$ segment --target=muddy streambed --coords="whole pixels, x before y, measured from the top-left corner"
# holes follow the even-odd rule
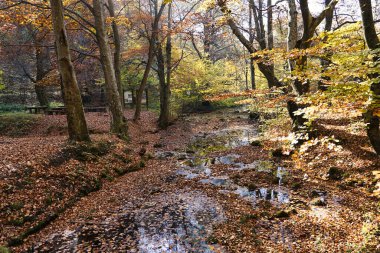
[[[172,252],[226,252],[224,248],[212,239],[213,228],[227,221],[223,208],[218,201],[199,190],[182,188],[172,192],[163,191],[146,197],[139,205],[127,203],[117,210],[113,210],[112,214],[100,223],[87,223],[78,225],[75,229],[61,231],[51,235],[44,243],[34,246],[31,252],[75,252],[79,251],[112,252],[118,251],[151,253]],[[235,153],[234,149],[251,144],[258,136],[258,130],[246,120],[246,124],[237,126],[225,124],[224,128],[206,132],[201,132],[194,135],[188,146],[180,152],[176,151],[160,151],[155,154],[157,159],[177,159],[176,177],[213,187],[221,194],[235,194],[236,198],[240,198],[250,202],[254,209],[259,201],[267,201],[277,206],[291,202],[291,196],[287,188],[282,185],[282,180],[289,173],[286,169],[268,161],[257,160],[250,163],[244,163],[239,160],[241,156]],[[266,187],[258,185],[254,188],[240,185],[226,174],[214,173],[214,166],[223,166],[232,171],[238,171],[253,170],[271,175],[276,181],[275,187]],[[289,237],[283,230],[281,242],[287,241]],[[224,155],[214,156],[219,152],[224,152]]]

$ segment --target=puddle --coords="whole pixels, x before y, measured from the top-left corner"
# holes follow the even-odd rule
[[[290,202],[290,197],[288,193],[284,191],[267,188],[260,188],[253,191],[249,191],[248,188],[244,187],[239,187],[233,192],[239,195],[240,197],[250,199],[255,207],[257,201],[262,200],[266,200],[271,202],[274,204],[285,204]]]
[[[211,184],[217,186],[226,186],[231,185],[231,182],[228,177],[215,177],[213,178],[209,178],[200,180],[199,182],[207,184]]]
[[[194,191],[189,193],[180,193],[175,195],[160,197],[155,200],[156,204],[154,207],[148,208],[139,214],[139,219],[142,223],[140,224],[139,231],[140,238],[138,246],[139,252],[149,253],[174,252],[216,252],[212,249],[219,248],[218,252],[223,252],[221,246],[215,245],[210,246],[206,241],[212,232],[212,226],[225,220],[221,207],[211,199],[200,193]]]
[[[190,145],[189,144],[189,149],[197,152],[200,154],[207,154],[211,152],[218,151],[226,150],[230,148],[234,148],[249,145],[258,135],[257,130],[252,127],[253,126],[240,126],[232,127],[207,133],[202,133],[194,136],[192,141]]]
[[[73,230],[65,230],[55,234],[39,245],[34,246],[29,252],[133,252],[150,253],[173,252],[204,252],[209,253],[218,252],[224,252],[223,247],[217,244],[209,245],[207,239],[211,236],[214,226],[226,220],[222,207],[212,199],[199,192],[191,191],[156,195],[142,206],[137,208],[132,205],[125,209],[117,210],[107,218],[101,221],[78,224],[77,228]]]

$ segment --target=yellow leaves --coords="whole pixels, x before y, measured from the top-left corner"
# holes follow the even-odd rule
[[[380,117],[380,108],[376,108],[375,110],[374,108],[373,115],[374,116]]]

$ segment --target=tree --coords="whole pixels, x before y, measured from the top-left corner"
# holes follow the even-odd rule
[[[151,24],[150,22],[151,27],[151,31],[146,31],[147,35],[148,43],[149,43],[148,56],[144,73],[139,88],[137,92],[136,101],[136,107],[134,117],[135,122],[140,118],[141,110],[141,104],[143,93],[145,90],[147,83],[150,71],[152,67],[154,59],[155,51],[156,44],[158,43],[159,23],[165,7],[167,3],[163,2],[158,10],[158,5],[157,1],[153,1],[153,6],[154,14]]]
[[[168,33],[166,39],[166,78],[165,75],[165,64],[164,62],[165,58],[163,54],[163,50],[161,42],[156,46],[156,54],[158,71],[160,90],[160,113],[159,117],[158,124],[160,128],[165,129],[168,127],[170,118],[170,96],[171,70],[172,66],[171,62],[172,54],[172,37],[171,33],[172,25],[172,5],[173,4],[169,3],[168,10]]]
[[[294,46],[294,48],[303,50],[309,48],[311,44],[311,40],[317,28],[320,24],[333,9],[339,0],[332,0],[328,6],[316,17],[312,16],[311,12],[310,12],[308,0],[300,0],[300,5],[302,17],[303,25],[303,33],[301,39],[298,40]],[[294,45],[294,39],[296,35],[294,23],[295,23],[295,17],[294,0],[288,0],[290,13],[290,25],[293,25],[289,30],[289,37],[292,41],[287,43],[290,45]],[[304,83],[299,79],[297,77],[292,86],[297,95],[302,95],[309,91],[309,83],[307,82]],[[303,56],[295,61],[295,67],[299,71],[303,71],[307,66],[307,56]],[[294,49],[292,48],[288,46],[289,49]],[[294,65],[293,63],[290,66]]]
[[[378,155],[380,155],[380,118],[379,120],[380,112],[380,74],[378,70],[380,58],[379,53],[380,45],[380,41],[377,35],[372,11],[372,6],[371,1],[363,0],[359,0],[362,16],[365,39],[367,45],[370,50],[372,50],[374,55],[373,60],[374,67],[371,74],[369,76],[371,79],[371,84],[370,88],[371,92],[371,97],[368,103],[367,109],[364,115],[367,126],[367,134],[373,147]]]
[[[111,114],[111,132],[117,134],[122,138],[127,137],[128,126],[125,118],[123,114],[123,110],[122,106],[115,73],[114,65],[112,59],[111,51],[106,30],[105,23],[104,0],[93,0],[93,7],[91,10],[94,16],[96,33],[96,36],[100,52],[100,58],[105,80],[106,91],[107,99]]]
[[[54,34],[56,39],[57,54],[59,70],[61,75],[64,92],[64,98],[66,109],[68,126],[69,138],[70,141],[90,141],[81,98],[73,65],[72,65],[70,53],[64,21],[63,10],[63,5],[61,0],[50,0]]]
[[[108,0],[108,8],[110,15],[111,18],[113,18],[112,23],[113,38],[114,46],[114,64],[115,74],[117,85],[122,106],[122,108],[124,104],[123,93],[123,89],[121,81],[121,42],[119,30],[118,26],[115,19],[116,17],[115,11],[114,4],[113,0]]]
[[[227,6],[227,1],[225,0],[218,0],[217,3],[225,17],[227,23],[231,29],[233,33],[242,44],[248,50],[250,54],[257,52],[257,50],[252,44],[243,34],[240,30],[239,27],[233,19],[231,15],[231,11]],[[282,83],[278,80],[274,74],[273,69],[271,66],[262,62],[257,62],[259,69],[263,74],[267,80],[268,82],[268,86],[271,87],[281,87]]]

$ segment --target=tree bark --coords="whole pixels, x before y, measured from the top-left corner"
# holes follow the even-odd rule
[[[249,8],[249,41],[251,45],[252,45],[254,41],[253,26],[253,17],[252,11],[253,13],[253,7],[250,1]],[[255,71],[254,60],[251,56],[250,58],[250,62],[249,64],[251,80],[251,89],[254,90],[256,89],[255,76]]]
[[[61,75],[65,95],[64,98],[66,109],[68,126],[69,138],[70,141],[90,141],[81,98],[73,65],[72,64],[64,21],[62,0],[50,0],[53,25],[54,34],[56,39],[57,53],[59,70]]]
[[[127,138],[128,126],[125,118],[123,114],[123,110],[120,97],[119,90],[118,90],[114,67],[112,59],[110,46],[108,42],[108,37],[105,26],[104,4],[104,0],[93,0],[93,11],[95,22],[96,36],[100,52],[100,56],[102,68],[104,73],[106,93],[109,107],[110,111],[111,121],[111,132],[116,134],[122,138]]]
[[[322,73],[321,79],[318,84],[318,89],[322,91],[326,91],[327,90],[329,86],[327,82],[330,81],[330,77],[327,76],[323,73],[325,73],[332,62],[331,57],[332,59],[333,53],[333,52],[328,51],[325,56],[325,57],[321,59]],[[332,30],[333,16],[334,9],[331,8],[326,14],[324,32],[328,32]],[[325,7],[327,8],[329,4],[330,4],[332,0],[325,0]],[[328,37],[326,36],[323,41],[327,41]]]
[[[46,88],[38,83],[46,76],[50,69],[50,61],[49,48],[47,47],[40,47],[37,44],[36,49],[36,78],[35,89],[38,101],[41,106],[48,106],[49,104]]]
[[[121,79],[121,43],[118,25],[117,24],[115,20],[112,21],[112,26],[114,45],[114,63],[115,75],[118,89],[120,97],[122,107],[124,107],[124,103],[123,90]],[[115,18],[116,18],[114,7],[114,3],[113,0],[108,0],[108,10],[109,8],[110,17]]]
[[[171,57],[172,53],[171,30],[172,23],[171,19],[172,11],[171,7],[171,3],[169,3],[168,8],[168,33],[166,43],[166,83],[164,78],[160,77],[160,105],[159,128],[165,129],[169,126],[170,120],[170,100],[171,68]],[[158,64],[158,68],[163,68],[162,64],[164,59],[162,53],[162,48],[160,44],[158,51],[157,59],[160,63]],[[163,70],[159,70],[160,75],[165,74]]]
[[[380,83],[379,81],[380,73],[376,72],[368,76],[372,79],[372,83],[370,88],[371,92],[371,97],[370,97],[368,106],[364,115],[364,119],[367,124],[367,134],[372,145],[377,155],[380,155],[380,126],[378,113],[380,109]],[[372,10],[372,6],[371,1],[363,0],[359,0],[362,16],[365,38],[367,45],[370,50],[375,50],[380,48],[380,41],[378,37],[376,32]],[[374,63],[377,67],[372,69],[378,69],[380,58],[379,53],[377,53],[374,58]]]
[[[267,33],[268,33],[267,37],[268,43],[267,41],[268,48],[269,50],[273,49],[274,45],[273,27],[273,11],[272,0],[267,0],[267,5],[268,11],[267,16],[268,14],[267,21],[268,30]]]

